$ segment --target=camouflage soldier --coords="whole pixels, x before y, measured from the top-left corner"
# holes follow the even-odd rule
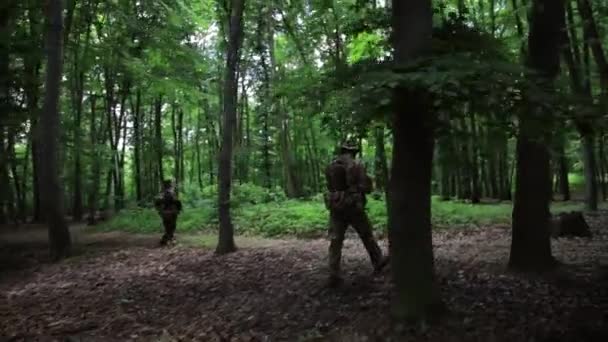
[[[375,272],[379,272],[387,264],[388,258],[383,257],[382,251],[373,237],[372,227],[365,210],[366,199],[365,195],[372,191],[372,180],[367,174],[364,166],[355,158],[359,150],[354,144],[342,144],[339,155],[325,170],[328,192],[325,197],[325,203],[330,212],[330,236],[329,259],[330,276],[329,285],[335,286],[341,283],[340,272],[341,252],[346,231],[349,225],[353,226],[361,239],[368,253],[374,268]]]
[[[165,232],[160,242],[161,245],[165,245],[174,239],[174,233],[176,229],[176,224],[177,218],[182,208],[181,201],[177,198],[177,194],[171,180],[164,180],[162,186],[162,190],[158,197],[155,200],[155,207],[162,219]]]

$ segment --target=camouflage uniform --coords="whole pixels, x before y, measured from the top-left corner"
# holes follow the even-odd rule
[[[159,195],[155,200],[155,207],[159,213],[162,219],[165,232],[161,240],[161,245],[166,245],[168,242],[173,240],[176,227],[177,218],[182,209],[182,205],[177,196],[175,189],[170,181],[163,181],[163,189]]]
[[[372,231],[372,226],[365,211],[366,200],[365,195],[372,191],[372,180],[367,174],[364,166],[354,158],[357,149],[346,144],[342,148],[342,152],[325,170],[328,192],[325,197],[325,203],[330,212],[330,228],[329,235],[330,239],[329,256],[330,282],[340,281],[340,275],[341,252],[346,231],[349,225],[355,229],[362,241],[368,253],[375,271],[380,271],[386,264],[388,259],[383,258],[382,251],[375,240]]]

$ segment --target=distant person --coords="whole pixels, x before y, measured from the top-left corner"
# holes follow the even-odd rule
[[[380,272],[388,262],[388,258],[384,257],[382,251],[374,238],[371,224],[365,211],[366,195],[371,192],[373,187],[371,178],[367,174],[364,166],[355,158],[359,150],[354,144],[346,143],[341,146],[338,156],[328,166],[325,171],[328,192],[325,197],[325,203],[330,212],[330,228],[329,267],[330,271],[329,286],[334,287],[340,285],[342,281],[340,275],[341,253],[346,230],[350,224],[355,229],[362,241],[368,253],[376,273]]]
[[[174,186],[171,180],[165,180],[162,184],[162,189],[160,194],[155,200],[155,207],[162,219],[165,232],[159,243],[163,246],[174,240],[174,235],[176,228],[176,224],[177,218],[182,209],[181,201],[179,200]]]

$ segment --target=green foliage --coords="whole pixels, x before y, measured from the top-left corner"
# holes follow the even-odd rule
[[[241,184],[234,184],[232,188],[231,199],[232,206],[236,207],[253,204],[260,204],[272,202],[277,202],[287,200],[284,192],[279,186],[272,189],[268,189],[251,183],[243,183]],[[213,185],[204,187],[200,194],[199,201],[205,201],[205,199],[217,199],[217,186]]]
[[[365,59],[377,59],[383,56],[386,52],[383,45],[385,38],[376,33],[361,32],[348,44],[349,51],[348,62],[353,64]]]
[[[237,234],[271,237],[289,236],[304,238],[325,236],[328,228],[328,214],[321,199],[312,201],[290,200],[257,204],[242,205],[234,210],[234,218]],[[496,224],[509,225],[511,218],[512,205],[508,203],[490,204],[472,204],[460,202],[442,201],[433,197],[432,206],[433,224],[436,229],[446,229],[459,227],[484,226]],[[99,227],[103,230],[117,230],[144,233],[159,233],[162,229],[160,218],[153,209],[136,209],[122,212]],[[178,233],[188,233],[201,231],[210,232],[215,230],[217,225],[216,210],[211,207],[187,208],[178,219]],[[386,207],[383,200],[369,199],[367,206],[367,211],[375,230],[385,233],[387,225]],[[582,210],[582,203],[572,203],[553,203],[552,212]]]

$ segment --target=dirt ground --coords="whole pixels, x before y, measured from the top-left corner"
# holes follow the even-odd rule
[[[540,277],[524,276],[505,272],[510,242],[510,228],[500,226],[434,232],[434,240],[437,275],[449,312],[440,322],[425,326],[402,326],[397,333],[389,320],[391,292],[390,272],[374,277],[364,249],[354,236],[345,243],[343,267],[346,282],[340,290],[325,289],[327,240],[268,240],[249,238],[238,238],[239,252],[225,256],[215,256],[208,236],[180,236],[182,243],[172,248],[157,248],[158,236],[91,232],[89,227],[73,227],[76,256],[58,264],[46,262],[46,233],[38,227],[23,227],[0,235],[0,340],[30,340],[173,341],[177,340],[222,341],[580,341],[608,341],[608,289],[604,266],[608,264],[608,212],[586,217],[595,235],[590,239],[553,239],[553,254],[565,265],[557,272]]]

